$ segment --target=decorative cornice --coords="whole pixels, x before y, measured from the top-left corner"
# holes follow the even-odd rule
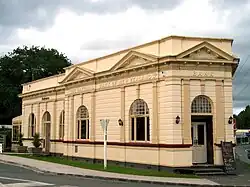
[[[88,77],[77,80],[72,80],[74,81],[67,82],[62,85],[45,89],[30,92],[18,95],[22,98],[27,97],[35,97],[50,93],[52,93],[66,90],[68,86],[71,86],[78,83],[90,83],[90,81],[93,81],[93,86],[98,80],[98,82],[108,78],[120,75],[121,76],[128,73],[135,72],[141,72],[147,70],[151,68],[155,68],[157,69],[161,67],[162,66],[169,65],[174,63],[178,63],[176,65],[182,63],[186,65],[189,64],[206,64],[210,65],[215,64],[227,65],[225,64],[232,65],[237,65],[235,62],[226,60],[203,60],[183,59],[176,59],[175,57],[171,56],[167,56],[163,57],[160,57],[158,61],[146,64],[142,66],[126,68],[124,69],[120,69],[110,72],[111,71],[106,71],[94,74],[93,75],[92,77]]]

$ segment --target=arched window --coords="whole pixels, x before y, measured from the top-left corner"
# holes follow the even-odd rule
[[[34,113],[31,113],[29,116],[29,120],[28,125],[29,123],[28,127],[29,125],[28,130],[28,137],[32,137],[36,134],[35,133],[36,119]]]
[[[82,106],[78,108],[76,116],[77,120],[77,139],[89,139],[89,116],[88,109],[84,106]]]
[[[131,130],[131,140],[134,141],[150,141],[150,130],[149,109],[146,102],[145,101],[141,99],[137,99],[131,104],[130,111]]]
[[[63,110],[60,115],[59,124],[59,139],[63,139],[64,137],[64,131],[65,117],[65,111]]]
[[[191,109],[191,113],[212,113],[212,108],[211,104],[209,100],[206,96],[201,95],[196,97],[195,97],[193,101],[192,102]]]

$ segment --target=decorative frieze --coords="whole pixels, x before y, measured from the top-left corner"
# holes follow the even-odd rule
[[[192,77],[214,77],[214,73],[210,71],[193,71],[193,73]]]
[[[73,95],[85,92],[92,91],[94,90],[95,86],[93,85],[87,85],[79,87],[78,87],[67,90],[65,90],[65,94],[68,95],[69,94],[73,94]]]
[[[117,80],[109,81],[102,83],[97,84],[97,89],[99,89],[111,87],[115,87],[123,85],[131,84],[139,82],[148,81],[156,79],[158,77],[158,73],[156,72],[152,73],[150,73],[148,74],[142,75],[126,78],[121,79]]]

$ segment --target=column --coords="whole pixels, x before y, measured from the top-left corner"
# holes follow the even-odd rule
[[[96,118],[96,97],[95,92],[92,92],[91,99],[91,120],[90,129],[91,131],[90,135],[90,139],[91,141],[95,141],[95,134]]]
[[[120,126],[120,140],[121,142],[125,142],[125,87],[122,87],[121,90],[121,112],[120,110],[121,119],[123,122],[123,126]]]
[[[51,126],[52,124],[53,134],[52,139],[57,139],[57,135],[56,137],[57,133],[57,129],[60,129],[56,127],[58,126],[57,125],[56,118],[57,120],[56,107],[56,101],[54,101],[53,104],[53,113],[52,122]]]
[[[29,123],[26,123],[25,119],[27,118],[25,111],[25,106],[26,105],[22,104],[22,120],[21,133],[23,133],[25,139],[26,138],[28,137],[28,133],[27,135],[25,130],[27,129],[23,126],[25,126]]]
[[[215,122],[216,122],[214,126],[215,136],[216,143],[220,143],[220,141],[224,141],[224,131],[225,123],[224,118],[225,114],[223,91],[223,85],[222,80],[216,80],[216,109],[215,118],[216,118]]]
[[[190,81],[186,79],[184,79],[183,82],[183,109],[184,107],[183,116],[183,121],[182,125],[183,125],[183,143],[186,144],[191,144],[191,113],[190,96]]]
[[[153,111],[152,109],[152,126],[151,124],[152,130],[152,143],[159,143],[159,134],[158,117],[158,103],[157,86],[157,82],[153,82],[152,91],[153,98],[152,107]]]
[[[40,103],[38,103],[37,106],[37,113],[36,126],[36,133],[37,131],[40,135],[41,136],[40,122]]]
[[[69,128],[69,98],[67,95],[65,98],[65,130],[64,128],[65,132],[64,137],[65,140],[69,140],[69,131],[70,133]]]
[[[74,130],[75,129],[74,126],[75,126],[74,121],[74,96],[71,96],[70,99],[70,107],[69,109],[70,113],[69,124],[70,134],[69,132],[70,138],[69,136],[70,140],[75,140],[74,133],[75,135]]]

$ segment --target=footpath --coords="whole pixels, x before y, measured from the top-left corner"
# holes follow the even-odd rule
[[[161,184],[166,185],[170,184],[192,186],[246,186],[250,183],[246,183],[245,185],[235,185],[231,183],[230,185],[226,184],[220,184],[219,182],[207,179],[182,178],[163,177],[141,176],[115,173],[99,171],[92,170],[79,168],[65,165],[48,162],[32,159],[25,158],[3,154],[0,154],[0,162],[5,163],[13,164],[18,166],[25,167],[37,172],[48,173],[60,175],[78,176],[79,177],[92,178],[110,180],[120,181],[137,182],[144,183]]]

